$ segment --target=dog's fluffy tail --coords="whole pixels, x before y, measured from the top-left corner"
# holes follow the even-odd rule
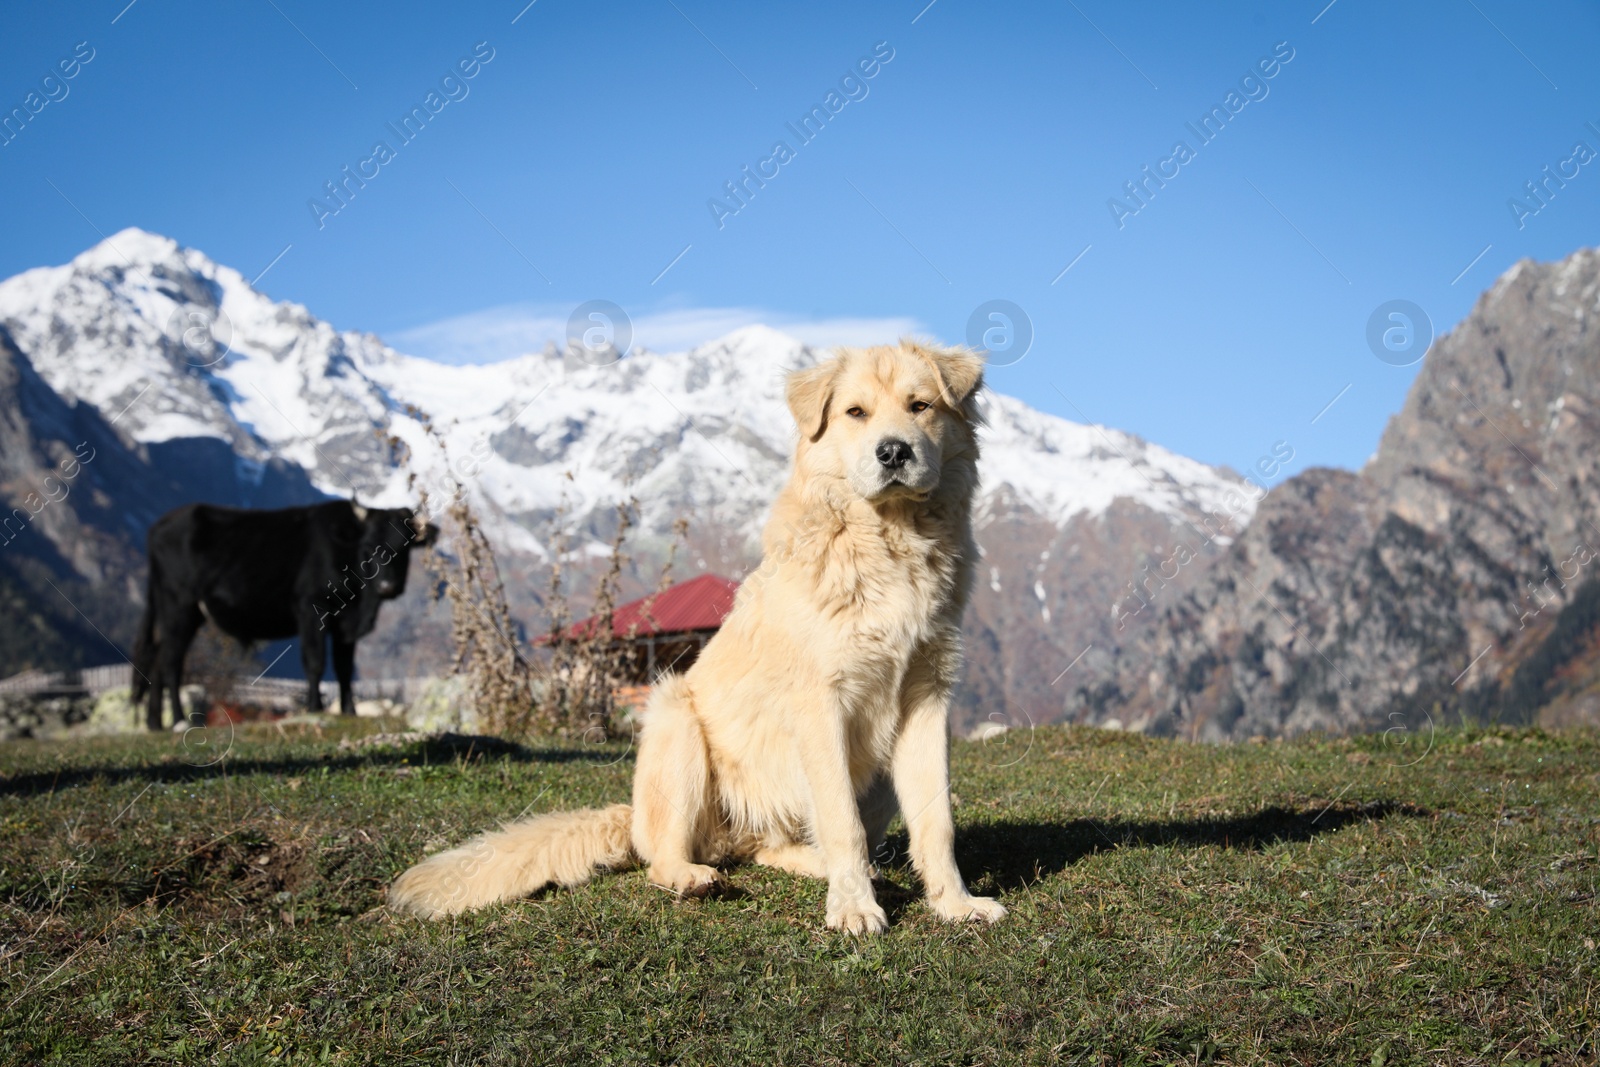
[[[542,815],[483,834],[463,846],[436,854],[406,871],[388,890],[389,905],[423,917],[437,918],[524,896],[548,885],[574,886],[586,883],[598,869],[627,867],[636,860],[631,837],[632,807],[618,804],[605,808]]]

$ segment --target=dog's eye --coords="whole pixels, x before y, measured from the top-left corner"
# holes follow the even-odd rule
[[[862,418],[866,417],[866,413],[860,406],[853,406],[848,409],[847,410],[846,414],[854,418]]]
[[[919,414],[928,409],[931,405],[921,400],[913,402],[910,406],[910,411],[914,414]]]

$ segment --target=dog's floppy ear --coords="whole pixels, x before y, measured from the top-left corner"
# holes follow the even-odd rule
[[[840,365],[835,357],[813,367],[789,373],[786,385],[786,398],[792,414],[802,435],[808,440],[815,441],[822,433],[826,426],[828,410]]]
[[[980,353],[964,349],[943,349],[914,343],[910,344],[915,352],[930,363],[940,379],[946,403],[955,411],[966,413],[970,401],[983,384],[982,377],[986,358]]]

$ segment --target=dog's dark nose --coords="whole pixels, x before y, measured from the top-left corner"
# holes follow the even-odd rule
[[[883,467],[890,470],[898,470],[905,466],[913,457],[913,452],[911,446],[902,440],[890,438],[880,442],[875,450],[875,455]]]

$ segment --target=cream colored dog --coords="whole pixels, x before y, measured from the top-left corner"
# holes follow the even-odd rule
[[[911,857],[933,911],[943,919],[997,921],[1006,910],[993,899],[970,896],[955,862],[948,776],[948,707],[958,674],[960,622],[976,557],[969,512],[977,482],[976,403],[983,367],[981,355],[903,342],[898,346],[847,351],[789,378],[786,397],[800,430],[792,474],[764,531],[764,561],[740,588],[731,614],[688,672],[657,683],[642,723],[631,805],[540,816],[481,836],[463,847],[438,854],[402,874],[389,891],[391,905],[433,918],[528,894],[546,885],[581,885],[597,870],[645,862],[652,882],[686,896],[705,895],[723,880],[714,863],[748,859],[803,875],[828,878],[826,925],[857,934],[882,931],[887,920],[872,891],[869,852],[881,840],[897,806],[906,814]]]

